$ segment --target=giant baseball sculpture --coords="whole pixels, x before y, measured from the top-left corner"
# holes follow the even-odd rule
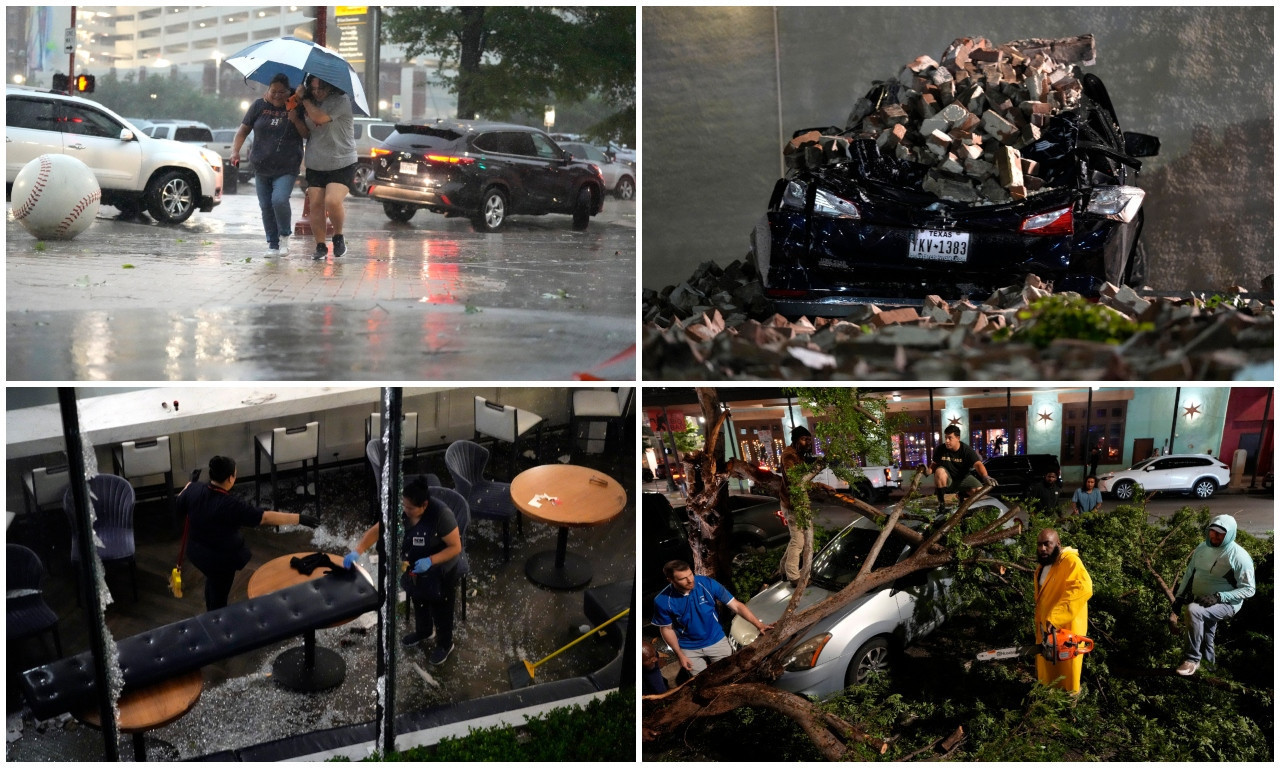
[[[83,231],[94,221],[100,205],[101,189],[93,173],[82,161],[69,156],[57,154],[44,154],[27,163],[18,173],[13,184],[11,197],[13,217],[37,239],[70,240]]]

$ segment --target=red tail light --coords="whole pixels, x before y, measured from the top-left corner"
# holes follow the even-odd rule
[[[1033,215],[1025,218],[1019,228],[1020,233],[1030,235],[1050,236],[1059,235],[1070,235],[1074,232],[1072,209],[1068,207],[1062,209]]]
[[[371,157],[375,158],[381,156],[385,155],[389,155],[393,152],[391,150],[383,148],[372,148],[371,151]]]
[[[462,156],[438,155],[427,155],[426,160],[433,162],[451,164],[469,165],[475,163],[475,158]]]
[[[783,524],[785,526],[787,525],[787,521],[784,513],[781,509],[777,509],[774,514]]]

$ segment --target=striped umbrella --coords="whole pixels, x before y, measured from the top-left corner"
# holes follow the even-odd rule
[[[351,65],[336,52],[313,42],[290,36],[263,41],[244,48],[226,59],[226,63],[240,71],[247,80],[268,84],[276,74],[284,73],[295,86],[307,75],[314,75],[351,96],[354,111],[366,116],[371,114],[363,86]]]

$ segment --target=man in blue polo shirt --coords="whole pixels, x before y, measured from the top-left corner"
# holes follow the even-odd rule
[[[689,564],[681,560],[672,560],[664,566],[664,574],[670,583],[654,599],[656,609],[652,621],[666,642],[674,651],[683,669],[693,675],[700,673],[709,664],[729,656],[732,652],[717,614],[716,601],[721,602],[763,632],[773,627],[760,622],[746,605],[737,600],[720,584],[712,578],[694,575]]]

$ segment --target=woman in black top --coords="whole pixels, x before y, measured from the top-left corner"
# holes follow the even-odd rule
[[[287,108],[290,86],[287,75],[279,74],[272,78],[265,95],[250,106],[232,143],[233,164],[238,164],[239,153],[251,130],[256,139],[250,157],[255,169],[255,184],[268,246],[267,256],[281,255],[281,238],[288,238],[292,232],[290,198],[302,162],[305,127],[299,111]]]
[[[415,631],[402,637],[402,644],[409,648],[427,640],[435,639],[435,647],[428,660],[433,664],[443,664],[453,649],[454,609],[459,578],[457,567],[462,549],[460,533],[452,510],[442,502],[430,498],[428,484],[424,478],[419,477],[407,483],[402,493],[402,504],[405,518],[404,535],[400,550],[402,572],[401,583],[414,607]],[[376,542],[380,534],[380,522],[367,530],[343,561],[349,569],[359,556]]]

